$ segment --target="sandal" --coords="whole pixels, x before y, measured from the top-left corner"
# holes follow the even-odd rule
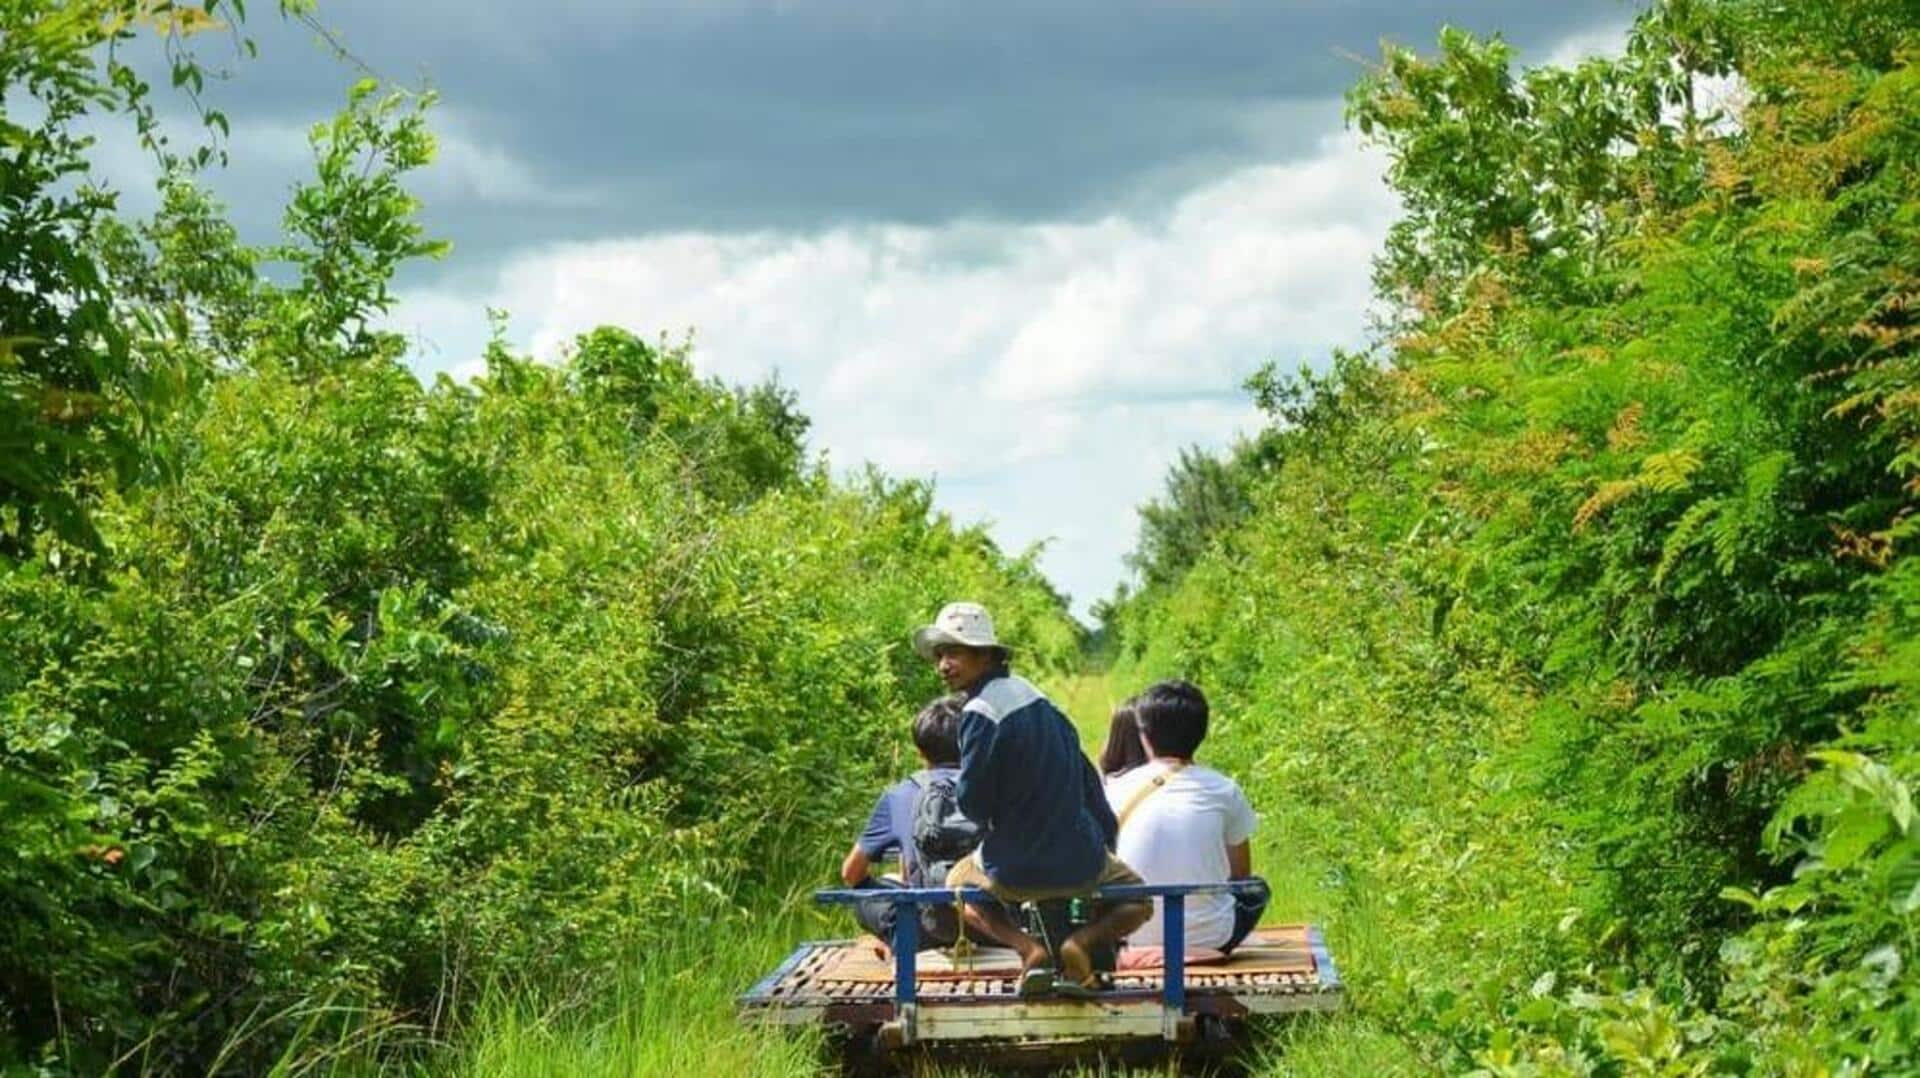
[[[1022,999],[1032,999],[1052,994],[1057,987],[1054,971],[1046,966],[1035,966],[1023,970],[1020,975],[1017,987],[1017,996]]]
[[[1082,983],[1063,978],[1055,982],[1054,989],[1055,993],[1064,998],[1080,1000],[1090,1000],[1098,998],[1100,991],[1097,983]]]

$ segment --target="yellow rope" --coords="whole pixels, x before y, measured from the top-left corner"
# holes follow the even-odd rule
[[[962,886],[957,885],[953,887],[954,909],[958,934],[952,952],[958,966],[969,973],[974,971],[974,951],[967,929],[964,898],[962,892]]]

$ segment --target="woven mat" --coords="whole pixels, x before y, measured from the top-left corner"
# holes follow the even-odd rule
[[[1192,967],[1194,973],[1259,974],[1314,973],[1315,965],[1304,925],[1282,925],[1257,929],[1225,961]],[[946,951],[922,951],[917,958],[917,977],[925,980],[1012,979],[1018,974],[1019,960],[1012,950],[994,947],[976,947],[971,968],[960,967]],[[863,937],[823,964],[816,975],[817,980],[868,983],[892,983],[894,970],[890,955],[877,938]],[[1158,973],[1159,964],[1129,966],[1128,974]],[[1143,949],[1143,957],[1160,952],[1158,948]]]

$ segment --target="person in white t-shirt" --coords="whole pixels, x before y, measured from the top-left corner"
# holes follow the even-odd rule
[[[1150,884],[1223,882],[1232,879],[1253,879],[1250,841],[1257,819],[1239,784],[1217,771],[1194,762],[1194,755],[1207,733],[1210,707],[1198,686],[1175,679],[1155,684],[1130,701],[1149,762],[1112,778],[1105,789],[1119,823],[1116,853]],[[1186,901],[1186,946],[1231,951],[1257,924],[1270,896],[1262,880],[1255,893],[1244,895],[1190,895]],[[1163,940],[1162,903],[1155,899],[1153,917],[1129,937],[1131,945],[1157,947]]]

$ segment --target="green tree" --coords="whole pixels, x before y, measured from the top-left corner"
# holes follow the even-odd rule
[[[75,3],[23,0],[7,5],[0,42],[0,189],[0,557],[27,557],[36,534],[48,527],[73,544],[98,547],[87,507],[103,486],[138,472],[147,440],[192,373],[173,354],[145,339],[166,332],[156,320],[126,325],[116,301],[115,284],[93,241],[115,212],[115,194],[96,185],[88,174],[93,139],[80,125],[86,117],[113,116],[136,125],[143,145],[169,170],[189,167],[205,155],[182,160],[159,134],[146,84],[110,50],[150,25],[164,36],[175,85],[200,83],[200,70],[183,41],[214,20],[206,9],[126,0],[91,0]],[[214,112],[208,122],[225,125]]]
[[[356,83],[338,117],[313,129],[314,176],[294,190],[280,243],[247,249],[197,181],[219,152],[173,155],[117,48],[155,27],[189,101],[200,77],[182,43],[239,5],[23,3],[6,8],[0,55],[5,104],[35,119],[0,127],[7,171],[0,307],[8,319],[0,372],[0,464],[0,1069],[255,1073],[320,1066],[364,1048],[369,1066],[399,1063],[459,1026],[469,1002],[505,980],[575,986],[744,903],[777,900],[911,753],[902,722],[938,685],[906,645],[907,630],[956,593],[987,599],[1037,675],[1062,672],[1077,654],[1077,629],[1034,565],[934,512],[927,487],[877,478],[839,485],[805,454],[806,417],[777,381],[739,389],[696,375],[692,353],[607,326],[583,335],[561,365],[538,363],[496,340],[481,379],[423,385],[403,365],[405,342],[381,326],[398,266],[443,249],[422,232],[406,179],[432,157],[426,98]],[[111,196],[70,182],[90,165],[85,124],[130,115],[163,163],[159,212],[145,221],[117,215]]]
[[[1503,43],[1449,31],[1431,57],[1395,48],[1349,99],[1354,124],[1386,149],[1405,210],[1376,266],[1380,294],[1398,310],[1368,360],[1344,359],[1327,375],[1255,378],[1253,392],[1273,417],[1277,464],[1242,523],[1211,543],[1174,587],[1138,596],[1125,612],[1122,678],[1186,674],[1217,690],[1226,725],[1215,756],[1244,772],[1287,820],[1276,848],[1324,872],[1351,972],[1420,1063],[1495,1073],[1783,1073],[1911,1069],[1920,987],[1907,962],[1915,925],[1913,624],[1914,416],[1915,146],[1912,4],[1871,2],[1795,10],[1754,3],[1657,3],[1637,21],[1624,56],[1517,72]],[[1702,92],[1712,77],[1733,88],[1727,110]]]

